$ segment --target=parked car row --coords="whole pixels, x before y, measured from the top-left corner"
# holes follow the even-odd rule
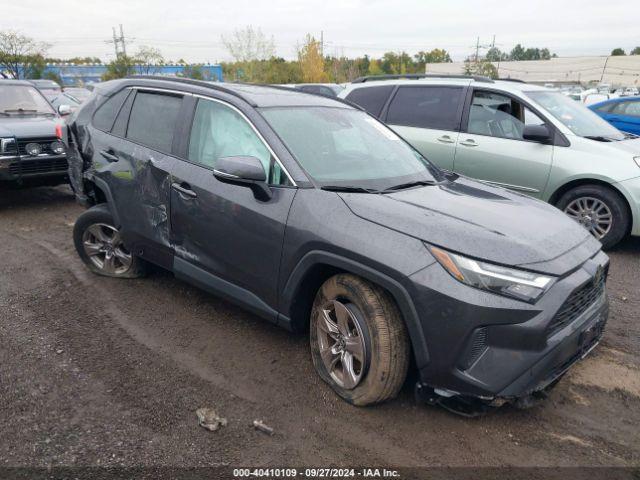
[[[348,86],[339,96],[362,107],[373,116],[389,125],[423,155],[442,169],[474,178],[537,198],[553,204],[584,226],[607,247],[612,247],[629,234],[640,235],[640,140],[637,136],[619,131],[583,106],[557,91],[520,82],[491,80],[486,78],[450,77],[407,79],[398,78],[381,80],[376,77],[360,79]],[[636,102],[623,105],[627,108],[635,108]]]
[[[622,131],[636,135],[640,135],[640,96],[630,97],[625,96],[591,105],[590,109],[617,128]]]
[[[64,134],[62,114],[67,114],[68,110],[62,105],[56,110],[40,91],[29,81],[0,80],[0,183],[15,185],[54,185],[66,182],[68,171],[63,134]]]
[[[284,88],[199,82],[174,79],[136,77],[99,84],[68,122],[70,178],[78,200],[89,208],[75,221],[74,240],[78,255],[93,273],[125,279],[142,275],[148,262],[170,270],[179,278],[235,302],[287,329],[308,332],[312,361],[320,377],[344,400],[360,406],[394,398],[403,384],[411,361],[419,372],[415,391],[422,400],[455,408],[498,406],[506,402],[525,407],[546,394],[571,366],[597,346],[609,313],[605,287],[609,262],[596,238],[556,208],[513,189],[549,200],[551,182],[566,203],[598,213],[597,224],[619,233],[619,222],[638,218],[622,211],[622,194],[613,193],[614,184],[601,180],[588,198],[573,165],[582,161],[596,164],[601,156],[618,165],[611,179],[640,174],[628,148],[624,161],[616,146],[632,142],[592,114],[585,118],[546,90],[510,83],[478,80],[364,81],[348,87],[344,96],[372,114],[343,101]],[[458,170],[483,178],[487,169],[494,185],[459,175]],[[610,211],[610,223],[590,198],[599,198]],[[625,179],[627,191],[638,194],[636,184]]]

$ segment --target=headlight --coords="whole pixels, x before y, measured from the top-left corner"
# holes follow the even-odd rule
[[[640,156],[636,156],[635,158],[634,156],[634,160],[636,164],[640,167]]]
[[[13,155],[17,153],[17,149],[15,139],[11,137],[6,138],[0,138],[0,154]]]
[[[446,251],[437,247],[429,246],[429,249],[436,259],[449,274],[459,281],[470,286],[532,303],[538,300],[551,286],[554,282],[554,278],[540,274],[514,269],[476,260]]]
[[[65,149],[64,145],[61,141],[57,140],[50,144],[51,151],[55,154],[60,154],[64,153]]]

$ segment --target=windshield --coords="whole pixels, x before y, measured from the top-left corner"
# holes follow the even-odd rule
[[[436,169],[388,128],[362,111],[344,108],[326,107],[278,107],[274,108],[262,108],[261,112],[301,165],[314,180],[322,186],[351,186],[379,190],[383,190],[404,183],[415,181],[433,182],[438,174]]]
[[[6,114],[17,113],[15,114],[26,113],[38,113],[55,114],[54,110],[42,95],[35,87],[20,85],[0,85],[0,111]]]
[[[580,103],[559,92],[541,91],[532,91],[525,94],[533,99],[567,127],[576,135],[584,137],[612,140],[624,140],[626,136],[589,109]]]

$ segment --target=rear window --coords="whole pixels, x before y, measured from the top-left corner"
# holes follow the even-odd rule
[[[170,152],[177,120],[183,97],[156,93],[138,92],[135,98],[128,123],[127,138],[159,151]]]
[[[387,124],[394,125],[445,130],[457,130],[459,126],[459,108],[461,104],[463,95],[463,88],[459,87],[431,86],[420,87],[412,86],[399,88],[389,107],[386,120]]]
[[[368,87],[358,88],[349,93],[346,97],[347,100],[356,104],[363,108],[372,115],[379,117],[386,102],[394,87],[394,85],[386,85],[384,86]]]
[[[124,89],[114,95],[104,102],[96,111],[93,118],[93,125],[98,129],[106,132],[110,132],[117,114],[126,96],[129,92],[129,89]]]

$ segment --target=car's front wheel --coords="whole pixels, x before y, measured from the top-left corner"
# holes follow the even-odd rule
[[[368,405],[382,402],[396,396],[405,380],[409,363],[410,349],[406,328],[397,306],[387,292],[355,275],[339,274],[327,280],[318,291],[311,311],[310,341],[313,364],[321,378],[330,385],[337,394],[354,405]]]
[[[586,228],[602,243],[604,248],[611,248],[621,241],[627,234],[631,220],[624,200],[615,192],[609,188],[599,185],[584,185],[572,189],[565,193],[557,203],[557,207],[563,210],[566,214]]]
[[[128,278],[136,278],[144,275],[144,266],[143,261],[132,254],[124,244],[119,230],[115,225],[113,218],[106,205],[101,204],[91,208],[83,213],[75,222],[73,234],[75,247],[79,256],[91,271],[97,274],[113,277]]]

